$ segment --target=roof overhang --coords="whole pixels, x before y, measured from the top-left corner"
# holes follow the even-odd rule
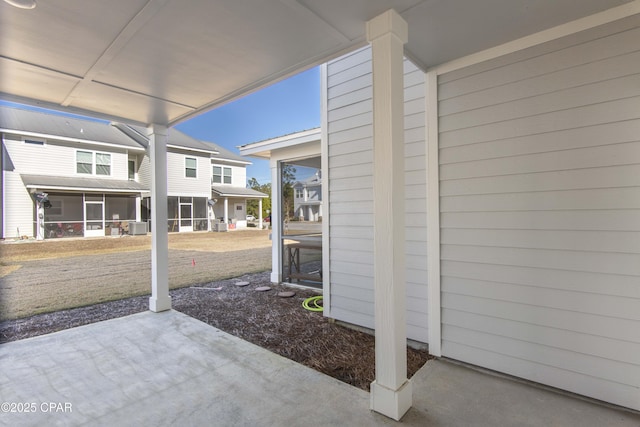
[[[18,9],[0,1],[0,98],[134,124],[155,124],[171,126],[298,72],[365,45],[365,23],[388,9],[394,9],[409,23],[409,38],[404,54],[424,69],[615,7],[623,8],[626,13],[640,13],[640,2],[625,0],[559,0],[540,2],[525,0],[339,0],[264,0],[253,2],[208,0],[132,0],[124,2],[49,0],[40,1],[33,10]]]
[[[92,178],[66,177],[38,175],[21,174],[21,178],[26,188],[32,191],[40,190],[45,191],[84,192],[114,193],[125,194],[136,194],[147,193],[150,191],[134,181]]]
[[[216,197],[227,197],[250,198],[268,198],[269,196],[263,193],[256,190],[251,189],[242,187],[234,187],[226,185],[212,185],[212,194]]]
[[[248,144],[238,147],[241,155],[249,156],[266,159],[270,159],[273,152],[303,145],[320,144],[321,138],[321,128],[312,129],[286,135],[270,139]]]
[[[145,147],[126,146],[105,142],[75,138],[71,138],[58,135],[40,133],[9,129],[0,129],[0,133],[12,134],[30,138],[43,139],[45,140],[50,139],[60,141],[73,142],[113,148],[120,150],[125,150],[137,152],[145,152]]]

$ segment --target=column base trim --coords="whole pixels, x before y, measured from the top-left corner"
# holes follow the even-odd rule
[[[278,284],[282,282],[282,280],[280,274],[273,272],[272,272],[270,276],[270,279],[272,283],[276,283]]]
[[[149,307],[150,311],[155,312],[159,312],[166,311],[171,309],[171,297],[167,295],[163,297],[149,297]]]
[[[412,406],[413,394],[413,388],[410,380],[407,380],[398,390],[393,390],[379,384],[375,381],[371,383],[370,394],[370,409],[395,420],[399,421]]]

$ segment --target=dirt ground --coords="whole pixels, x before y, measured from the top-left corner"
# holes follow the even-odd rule
[[[53,239],[40,242],[18,242],[6,241],[0,244],[0,320],[17,318],[146,294],[150,293],[151,273],[151,236],[126,236],[83,239]],[[240,274],[264,271],[271,268],[271,243],[268,230],[249,229],[225,233],[186,233],[169,235],[169,284],[171,289],[233,277]]]
[[[311,290],[273,286],[270,280],[270,242],[267,230],[249,230],[230,233],[193,233],[170,236],[169,275],[173,308],[222,330],[367,391],[375,376],[375,342],[372,335],[351,329],[330,321],[320,313],[306,310],[301,306],[304,299],[318,294]],[[0,243],[2,267],[14,270],[0,278],[0,307],[4,320],[0,322],[0,343],[22,339],[147,310],[150,278],[150,240],[147,236],[30,243]],[[427,351],[407,348],[407,373],[410,378],[430,357]],[[290,298],[279,298],[278,291],[293,290],[296,294]],[[261,286],[272,286],[272,290],[264,292],[255,290]],[[250,282],[246,287],[235,286],[240,281]],[[53,301],[62,308],[51,311]],[[78,301],[92,301],[78,308]],[[17,309],[16,298],[21,301],[22,309]],[[140,296],[131,297],[136,291]],[[96,301],[105,297],[105,302]]]

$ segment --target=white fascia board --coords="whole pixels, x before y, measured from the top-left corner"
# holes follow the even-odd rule
[[[246,199],[262,199],[270,197],[268,195],[260,196],[254,195],[238,194],[228,193],[224,193],[217,197],[230,197]]]
[[[49,190],[79,192],[92,192],[115,193],[138,193],[142,194],[151,192],[148,190],[141,190],[119,189],[95,188],[76,187],[54,186],[47,186],[29,184],[25,187],[31,190],[44,189]]]
[[[179,150],[196,152],[208,154],[212,155],[216,155],[220,153],[219,152],[215,150],[207,150],[188,147],[171,144],[167,144],[167,148],[177,149]]]
[[[248,144],[238,147],[242,155],[251,155],[253,156],[269,158],[270,155],[264,153],[297,145],[321,140],[321,128],[315,128],[309,130],[282,136],[258,142]]]
[[[253,162],[247,161],[243,161],[230,159],[222,157],[213,157],[212,155],[211,159],[212,161],[221,162],[233,163],[247,165],[251,165],[252,163]]]
[[[635,0],[632,2],[616,7],[585,17],[527,36],[505,43],[501,45],[478,52],[444,63],[431,68],[427,71],[434,71],[439,75],[492,59],[538,45],[602,25],[640,13],[640,0]]]
[[[130,150],[134,151],[145,152],[144,147],[136,148],[138,147],[128,146],[110,143],[98,141],[66,137],[57,135],[23,131],[0,128],[0,132],[9,134],[13,134],[37,138],[70,142],[82,143],[114,148]]]

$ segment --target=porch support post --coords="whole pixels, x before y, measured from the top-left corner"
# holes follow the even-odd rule
[[[150,311],[159,312],[171,309],[171,299],[169,295],[168,276],[168,232],[167,179],[167,127],[153,124],[148,128],[149,144],[149,154],[152,168],[151,173],[151,222],[152,244],[152,294],[150,298]]]
[[[262,198],[259,198],[258,200],[259,204],[258,211],[258,227],[261,231],[263,227],[263,222],[262,209],[263,205],[262,204]]]
[[[228,197],[225,197],[224,200],[224,220],[226,224],[229,224],[229,212],[228,205],[229,205],[228,201]]]
[[[141,204],[142,200],[142,196],[141,194],[137,194],[135,198],[135,221],[137,222],[141,222],[142,214],[142,208]]]
[[[272,244],[272,262],[271,283],[281,283],[282,281],[282,230],[282,222],[281,207],[282,195],[281,168],[280,162],[276,161],[271,161],[271,193],[272,197],[271,210],[271,226],[272,230],[271,234]]]
[[[406,341],[405,240],[404,213],[404,101],[403,46],[408,40],[408,25],[398,13],[391,9],[367,22],[367,39],[372,46],[373,88],[373,125],[374,165],[373,172],[374,206],[374,271],[376,380],[371,384],[371,409],[398,421],[412,406],[412,384],[407,378]]]

